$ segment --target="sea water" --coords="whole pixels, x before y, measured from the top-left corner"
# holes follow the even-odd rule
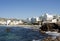
[[[12,27],[0,26],[0,41],[29,41],[40,40],[47,36],[48,35],[42,35],[37,29],[36,31],[33,29],[28,29],[28,26],[27,28],[21,27]],[[7,29],[8,29],[8,30],[7,31]]]

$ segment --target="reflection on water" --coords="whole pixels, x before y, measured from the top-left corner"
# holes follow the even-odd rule
[[[39,33],[39,31],[36,31],[31,29],[23,28],[22,27],[9,27],[9,28],[8,27],[0,26],[0,41],[32,41],[32,40],[38,40],[38,39],[41,39],[44,38],[46,35],[42,35],[41,33]],[[7,29],[8,28],[8,29]]]

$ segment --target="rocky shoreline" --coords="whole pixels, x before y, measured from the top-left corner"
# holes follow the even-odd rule
[[[53,39],[53,38],[49,36],[49,37],[43,39],[42,41],[60,41],[60,37],[57,37]]]
[[[43,25],[40,27],[40,32],[43,34],[47,34],[49,36],[45,38],[41,41],[60,41],[60,25],[59,24],[51,23],[47,23]]]

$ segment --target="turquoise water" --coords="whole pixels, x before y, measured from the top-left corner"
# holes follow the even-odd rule
[[[29,29],[21,27],[8,27],[0,26],[0,41],[29,41],[42,39],[48,35],[42,35],[37,29],[36,31],[32,29]]]

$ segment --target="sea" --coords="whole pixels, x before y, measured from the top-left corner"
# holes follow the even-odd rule
[[[4,26],[0,26],[0,41],[36,41],[34,40],[39,41],[40,41],[44,38],[48,36],[45,34],[41,34],[39,31],[39,30],[30,29],[28,26],[27,28],[21,27],[12,27]]]

